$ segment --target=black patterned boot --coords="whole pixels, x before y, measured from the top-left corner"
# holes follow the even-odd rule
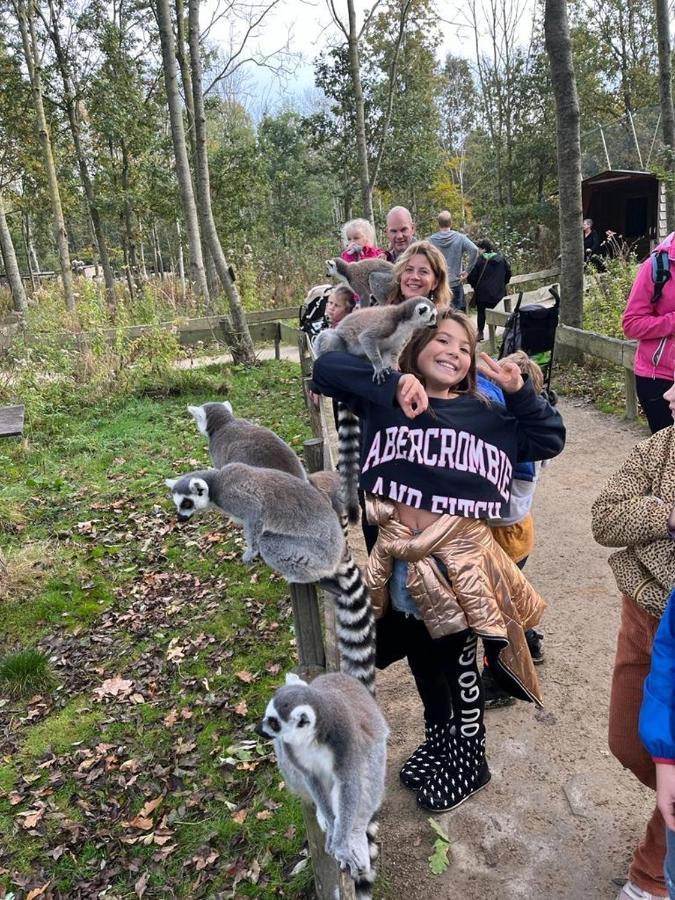
[[[402,766],[399,773],[400,780],[408,788],[416,790],[423,786],[435,771],[441,758],[447,753],[450,734],[451,722],[442,723],[425,723],[425,740],[414,752]]]
[[[485,757],[485,737],[484,732],[471,739],[453,734],[448,741],[448,753],[437,762],[434,772],[417,792],[417,803],[425,809],[434,812],[445,812],[456,808],[488,784],[491,777]]]

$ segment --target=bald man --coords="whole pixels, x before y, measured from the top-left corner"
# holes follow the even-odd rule
[[[401,206],[395,206],[388,213],[386,219],[386,232],[389,243],[389,248],[385,257],[391,262],[395,262],[398,258],[414,240],[416,226],[408,209]]]

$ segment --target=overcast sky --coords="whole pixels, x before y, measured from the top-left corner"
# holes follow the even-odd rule
[[[328,43],[335,40],[336,30],[330,19],[325,0],[280,0],[276,8],[267,15],[257,37],[249,46],[261,53],[271,53],[284,45],[289,36],[289,49],[302,57],[293,77],[280,87],[278,78],[268,71],[255,66],[248,66],[248,93],[258,100],[264,95],[266,104],[289,94],[301,96],[313,89],[313,59]],[[468,7],[465,3],[447,4],[437,1],[443,12],[443,19],[439,20],[443,41],[439,49],[439,58],[444,58],[448,51],[471,59],[475,57],[474,33],[468,25]],[[518,31],[519,40],[526,44],[531,32],[534,0],[520,0],[522,9]],[[214,25],[209,35],[211,40],[227,48],[229,41],[228,25],[223,21]],[[202,15],[203,28],[209,21],[209,13],[222,6],[225,0],[210,0]],[[362,0],[355,0],[358,21],[363,22],[364,10],[373,5]],[[346,0],[334,0],[339,13],[344,10],[346,19]]]

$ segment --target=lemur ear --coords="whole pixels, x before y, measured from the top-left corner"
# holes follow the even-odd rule
[[[287,672],[285,678],[285,685],[296,685],[298,684],[303,685],[308,684],[302,679],[294,672]]]
[[[167,478],[164,483],[169,489],[173,489],[173,488],[177,483],[179,479],[175,479]]]
[[[229,413],[233,415],[233,410],[232,405],[229,401],[225,401],[221,404],[226,410]]]
[[[199,432],[205,435],[207,434],[207,416],[205,408],[202,406],[192,406],[188,405],[187,409],[194,418],[196,422]]]

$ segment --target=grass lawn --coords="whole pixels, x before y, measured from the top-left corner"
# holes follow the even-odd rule
[[[250,371],[219,366],[193,372],[180,381],[180,393],[165,399],[142,393],[125,401],[107,400],[81,408],[28,410],[25,440],[0,442],[0,543],[8,565],[0,586],[0,897],[23,897],[44,886],[43,896],[66,898],[308,897],[309,865],[303,866],[303,829],[299,805],[284,790],[269,748],[252,731],[272,691],[295,660],[287,585],[262,565],[243,567],[241,534],[215,512],[187,525],[178,525],[163,480],[207,465],[206,446],[185,406],[227,396],[237,414],[270,426],[299,451],[310,432],[303,412],[297,365],[270,362]]]

